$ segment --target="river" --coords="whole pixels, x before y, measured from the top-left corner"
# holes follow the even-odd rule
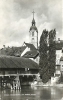
[[[22,86],[21,90],[12,90],[8,89],[4,90],[0,90],[0,100],[63,100],[62,97],[63,99],[63,88],[53,87],[36,87],[26,86]]]

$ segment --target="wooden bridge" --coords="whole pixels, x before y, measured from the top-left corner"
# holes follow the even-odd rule
[[[0,75],[0,77],[7,76],[31,76],[35,75],[35,76],[39,74],[8,74],[2,75],[4,74]]]
[[[19,74],[18,72],[17,74],[5,74],[5,75],[2,74],[2,75],[0,75],[0,78],[1,78],[1,87],[8,86],[8,83],[10,85],[10,89],[13,89],[13,90],[20,90],[21,89],[21,82],[20,82],[20,78],[19,78],[21,76],[23,77],[24,76],[24,77],[27,76],[28,77],[28,76],[32,76],[33,77],[33,76],[38,76],[39,74],[31,74],[31,73],[26,73],[26,74]],[[11,77],[14,77],[13,79]],[[5,80],[5,78],[7,79]],[[23,80],[21,79],[21,80]],[[28,80],[28,81],[30,81]],[[7,78],[6,77],[7,77]]]

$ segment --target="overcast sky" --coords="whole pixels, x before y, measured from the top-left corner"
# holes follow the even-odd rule
[[[62,26],[62,1],[60,0],[0,0],[0,49],[3,45],[10,46],[21,46],[25,40],[25,42],[29,42],[29,28],[30,28],[33,16],[32,14],[33,8],[35,12],[35,17],[36,25],[38,29],[39,38],[40,40],[40,36],[42,33],[43,29],[47,28],[45,29],[50,30],[55,28],[57,33],[57,38],[63,39]]]

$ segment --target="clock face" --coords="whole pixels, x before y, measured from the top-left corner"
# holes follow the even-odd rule
[[[32,29],[32,33],[36,30]]]

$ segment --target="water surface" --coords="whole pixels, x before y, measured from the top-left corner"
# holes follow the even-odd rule
[[[53,87],[36,87],[26,86],[22,86],[22,89],[20,90],[12,90],[8,89],[4,90],[0,90],[0,100],[62,100],[63,96],[63,88]]]

